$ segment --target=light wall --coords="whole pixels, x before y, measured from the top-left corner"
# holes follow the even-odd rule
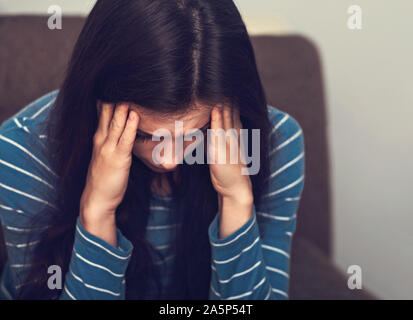
[[[63,14],[70,15],[84,15],[88,14],[90,10],[93,6],[96,0],[0,0],[0,14],[34,14],[43,15],[47,14],[47,10],[49,6],[54,5],[59,5],[62,9]]]
[[[413,89],[413,43],[412,39],[413,21],[413,1],[397,0],[393,1],[373,0],[348,1],[314,0],[309,1],[289,0],[235,0],[251,33],[300,33],[312,39],[319,47],[322,59],[328,108],[329,136],[332,164],[334,240],[334,263],[345,272],[350,265],[358,265],[362,267],[363,284],[379,297],[386,299],[413,299],[413,205]],[[48,5],[61,4],[64,14],[87,14],[95,0],[35,0],[0,0],[0,13],[27,13],[46,14]],[[347,8],[355,3],[363,9],[362,30],[348,30],[347,25]]]
[[[290,0],[260,0],[259,3],[246,0],[236,0],[248,27],[254,33],[299,33],[312,38],[319,47],[322,59],[328,107],[329,137],[332,163],[334,260],[337,266],[344,271],[352,264],[361,266],[363,284],[379,297],[385,299],[413,299],[413,217],[413,43],[412,39],[413,23],[413,2],[404,0],[388,1],[379,0],[341,1],[315,0],[308,1]],[[362,30],[348,30],[347,25],[347,8],[355,3],[362,8]],[[270,22],[272,18],[281,22]]]

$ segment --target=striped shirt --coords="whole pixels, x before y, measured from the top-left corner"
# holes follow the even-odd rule
[[[209,299],[288,299],[291,243],[296,226],[296,214],[304,184],[304,141],[302,129],[294,118],[272,106],[268,106],[268,113],[272,126],[269,142],[270,161],[269,192],[263,195],[261,203],[253,205],[251,218],[239,229],[225,238],[219,238],[219,211],[208,228],[211,247],[211,278]],[[18,288],[24,284],[25,275],[31,262],[26,250],[27,245],[33,248],[39,243],[36,239],[27,242],[27,236],[33,228],[40,230],[48,226],[41,223],[34,226],[29,223],[31,218],[45,206],[56,209],[55,186],[58,177],[50,168],[46,146],[44,126],[48,111],[53,107],[59,90],[55,90],[39,98],[2,123],[0,127],[0,215],[8,257],[1,278],[0,298],[13,299]],[[117,248],[86,231],[77,218],[73,249],[68,271],[64,278],[64,284],[60,299],[125,299],[125,275],[134,245],[117,229]],[[166,287],[173,279],[171,272],[175,257],[171,245],[174,230],[177,226],[172,217],[173,199],[155,194],[150,205],[150,215],[147,228],[147,240],[166,257],[162,260],[155,260],[155,265],[159,267],[162,285]],[[146,297],[152,297],[149,289]]]

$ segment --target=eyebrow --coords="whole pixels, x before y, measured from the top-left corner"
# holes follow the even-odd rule
[[[143,137],[151,138],[154,137],[154,135],[151,134],[147,132],[143,131],[138,128],[137,133],[138,134]],[[201,130],[201,131],[205,129],[210,126],[211,120],[210,120],[202,127],[197,129],[200,130]],[[157,136],[156,136],[155,137],[161,138]]]

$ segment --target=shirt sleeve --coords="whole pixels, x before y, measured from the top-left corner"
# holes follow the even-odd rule
[[[125,273],[132,253],[133,247],[132,243],[124,237],[119,229],[117,229],[117,237],[118,247],[116,248],[100,238],[86,231],[80,222],[79,218],[77,218],[75,239],[69,269],[66,275],[64,288],[60,299],[84,300],[82,299],[92,300],[96,299],[103,300],[125,299]]]
[[[11,119],[0,127],[0,218],[7,255],[6,261],[0,279],[0,299],[15,299],[18,289],[22,286],[27,285],[27,277],[28,271],[35,259],[32,255],[33,250],[39,243],[41,231],[48,227],[48,219],[39,219],[34,226],[31,219],[46,207],[53,214],[60,214],[56,206],[56,175],[50,168],[47,158],[47,151],[37,135],[32,134],[30,127],[26,127],[23,119],[19,118],[15,120]],[[133,248],[131,242],[124,237],[118,228],[117,235],[118,247],[115,247],[86,231],[77,217],[73,248],[69,267],[67,273],[62,276],[63,287],[59,299],[125,299],[125,274]],[[17,123],[21,126],[13,126],[13,122]]]
[[[286,113],[281,113],[273,120],[274,124],[271,134],[269,153],[270,157],[269,191],[262,196],[258,206],[254,200],[251,218],[239,229],[232,234],[224,238],[219,239],[219,222],[220,212],[216,215],[209,228],[209,235],[212,253],[211,270],[211,281],[209,299],[225,299],[230,300],[239,299],[256,300],[279,299],[288,299],[289,291],[290,252],[292,239],[296,226],[296,216],[302,191],[304,186],[304,140],[302,130],[297,121]]]

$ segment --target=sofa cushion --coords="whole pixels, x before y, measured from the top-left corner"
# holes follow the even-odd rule
[[[293,241],[291,256],[290,285],[290,299],[295,300],[322,300],[326,299],[339,300],[358,300],[377,299],[372,294],[365,289],[356,289],[352,290],[348,288],[347,281],[349,275],[342,273],[334,265],[315,245],[303,238],[296,237]]]

